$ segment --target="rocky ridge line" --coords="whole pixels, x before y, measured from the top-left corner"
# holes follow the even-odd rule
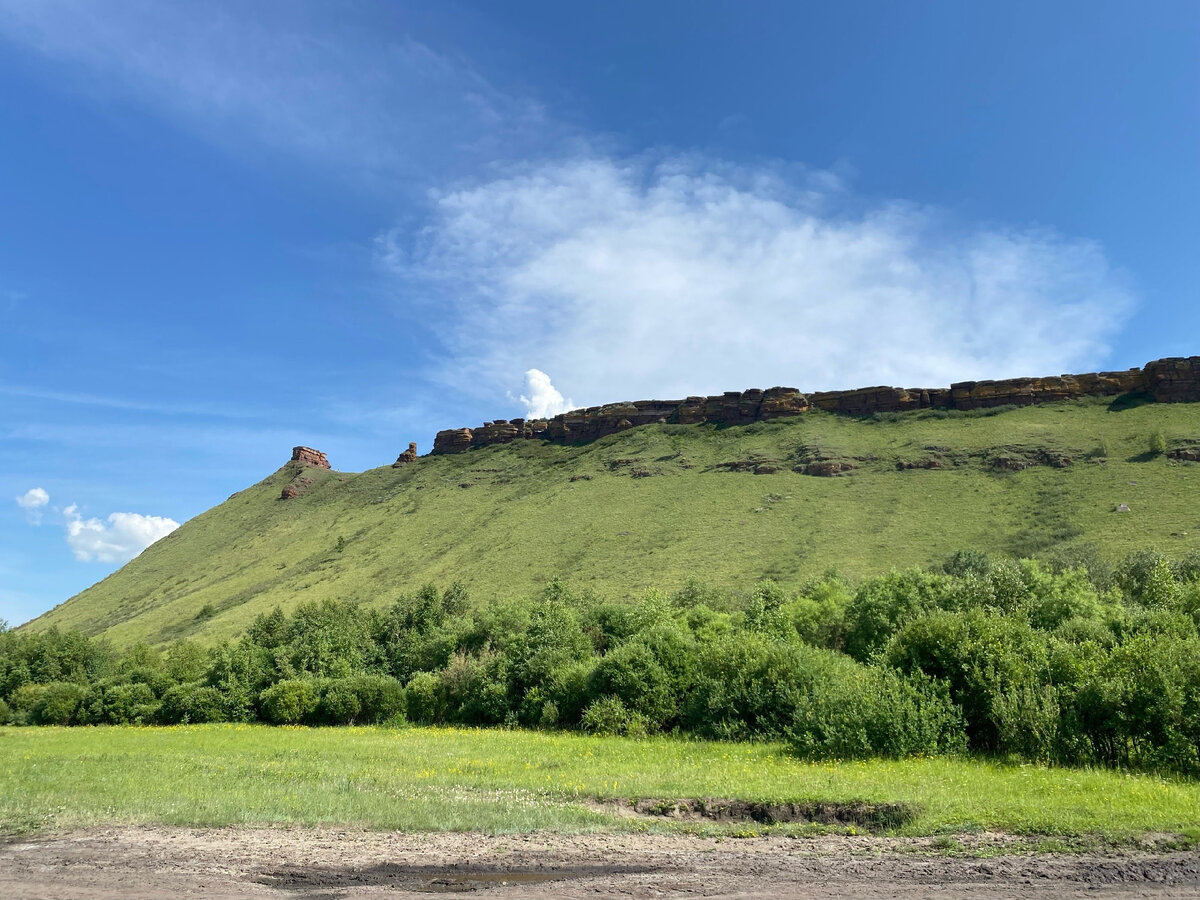
[[[699,424],[742,425],[819,410],[855,415],[928,409],[967,410],[1008,405],[1025,406],[1084,397],[1144,393],[1157,402],[1200,402],[1200,356],[1161,359],[1126,371],[954,383],[948,388],[900,388],[884,386],[806,394],[786,386],[667,401],[651,400],[617,403],[575,410],[548,419],[528,420],[522,418],[487,422],[481,427],[444,430],[436,434],[433,454],[450,454],[520,439],[540,439],[562,444],[584,443],[645,424]]]

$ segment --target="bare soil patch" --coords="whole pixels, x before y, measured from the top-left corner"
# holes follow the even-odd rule
[[[624,817],[664,818],[681,821],[708,821],[722,823],[744,822],[765,825],[790,824],[855,825],[869,830],[884,831],[901,826],[914,820],[920,811],[917,807],[905,803],[873,804],[864,802],[848,803],[821,802],[817,803],[800,803],[790,802],[772,803],[710,797],[693,799],[616,799],[596,802],[593,806],[606,812]]]
[[[93,900],[164,897],[240,898],[413,898],[441,894],[502,898],[666,897],[783,898],[995,898],[1044,897],[1059,900],[1087,897],[1200,898],[1200,854],[1123,850],[1110,853],[977,855],[938,855],[936,839],[830,836],[795,838],[720,839],[671,834],[610,833],[567,835],[406,834],[324,829],[123,827],[9,840],[0,846],[0,897]],[[960,837],[965,849],[976,854],[1012,845],[1014,838],[985,834]]]

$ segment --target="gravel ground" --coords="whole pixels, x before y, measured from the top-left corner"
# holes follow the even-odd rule
[[[1001,835],[974,835],[960,839],[971,853],[938,855],[933,840],[847,837],[719,839],[666,834],[525,835],[413,834],[314,829],[121,827],[12,839],[0,844],[0,897],[95,900],[175,897],[230,898],[397,898],[459,893],[498,898],[707,897],[736,898],[910,898],[1120,897],[1200,898],[1200,854],[1125,850],[1108,853],[976,855],[1012,842]]]

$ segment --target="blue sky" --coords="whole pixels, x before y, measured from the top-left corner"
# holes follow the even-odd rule
[[[298,442],[325,449],[337,468],[355,471],[389,463],[413,439],[427,452],[435,430],[574,405],[788,384],[805,390],[1125,368],[1164,356],[1195,354],[1200,304],[1200,6],[1192,2],[603,2],[112,2],[0,0],[0,618],[24,622],[108,574],[155,538],[278,468]]]

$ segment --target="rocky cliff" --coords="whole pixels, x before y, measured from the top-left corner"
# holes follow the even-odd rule
[[[972,409],[1009,405],[1025,406],[1083,397],[1144,393],[1157,402],[1200,402],[1200,356],[1158,360],[1128,371],[956,383],[947,388],[899,388],[884,386],[807,394],[786,386],[667,401],[651,400],[618,403],[571,411],[547,420],[495,420],[475,429],[463,428],[438,432],[432,452],[443,455],[520,439],[543,439],[558,443],[584,443],[630,428],[653,423],[742,425],[819,410],[855,415],[926,409]]]
[[[306,465],[313,466],[321,468],[330,469],[331,467],[325,453],[310,447],[302,446],[293,447],[291,461]]]

